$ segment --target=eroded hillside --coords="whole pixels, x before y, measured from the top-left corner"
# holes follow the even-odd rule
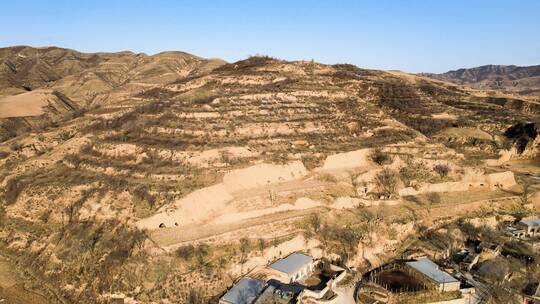
[[[38,85],[58,91],[78,106],[100,105],[36,128],[31,126],[7,136],[0,146],[1,201],[0,218],[0,253],[15,262],[30,279],[41,283],[43,290],[52,301],[63,303],[105,303],[116,297],[144,303],[166,300],[184,302],[189,298],[202,296],[205,300],[220,293],[236,276],[257,265],[296,249],[324,250],[355,263],[378,263],[391,247],[398,250],[408,233],[439,218],[464,215],[466,210],[481,210],[484,202],[515,206],[516,179],[504,164],[512,160],[536,158],[536,133],[529,130],[538,124],[540,107],[530,100],[506,97],[486,97],[459,86],[403,73],[361,69],[351,65],[324,65],[312,62],[289,62],[258,56],[227,65],[180,53],[166,53],[150,56],[121,53],[103,61],[86,59],[72,67],[56,71],[59,78]],[[314,214],[327,220],[323,237],[307,222]],[[506,131],[518,122],[532,122],[523,131]],[[366,243],[362,234],[371,235],[380,242]],[[380,179],[395,180],[389,187],[381,187]],[[4,126],[21,122],[9,118],[2,121]],[[249,246],[238,247],[238,241],[247,238]],[[342,237],[352,242],[340,247]],[[440,195],[438,202],[430,193]]]
[[[471,86],[478,89],[497,90],[512,92],[516,92],[520,94],[538,96],[540,93],[540,66],[491,65],[465,69],[461,69],[440,74],[423,74],[432,78]]]
[[[129,52],[107,53],[84,53],[56,47],[38,48],[20,46],[0,49],[0,107],[10,106],[10,111],[6,114],[7,108],[0,116],[0,139],[5,140],[32,130],[40,130],[78,116],[82,113],[109,103],[120,105],[132,96],[144,90],[190,76],[205,74],[225,63],[220,60],[209,60],[181,52],[164,52],[151,56]],[[45,90],[64,96],[74,107],[55,107],[55,100],[34,97],[26,98],[24,102],[17,101],[15,97],[30,91],[35,92]],[[44,106],[42,111],[34,111],[32,107],[28,107],[29,99],[32,105]]]

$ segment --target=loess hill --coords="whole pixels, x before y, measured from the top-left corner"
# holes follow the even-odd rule
[[[532,66],[498,65],[488,65],[472,68],[455,70],[440,74],[434,74],[426,73],[422,75],[440,80],[447,81],[459,84],[471,86],[477,89],[495,90],[513,92],[518,94],[536,96],[540,95],[540,65]]]
[[[262,163],[281,164],[299,161],[310,171],[322,166],[328,155],[368,148],[406,147],[428,158],[445,159],[451,155],[462,155],[451,160],[463,166],[476,166],[486,159],[495,159],[514,144],[514,139],[504,132],[518,121],[539,122],[540,104],[527,97],[499,93],[481,94],[460,85],[405,73],[362,69],[349,64],[327,65],[307,61],[291,62],[265,57],[254,57],[234,63],[205,59],[180,52],[166,52],[151,56],[127,52],[90,54],[57,48],[13,47],[0,50],[0,190],[0,254],[10,258],[52,303],[108,303],[111,293],[122,293],[145,303],[164,298],[185,302],[192,286],[206,286],[208,291],[217,292],[229,278],[224,270],[229,262],[214,256],[201,268],[191,269],[202,280],[194,282],[186,279],[184,266],[178,266],[174,256],[154,242],[151,231],[138,231],[137,222],[171,206],[174,202],[199,189],[219,183],[228,172]],[[36,99],[30,107],[24,93]],[[18,107],[16,114],[4,114]]]

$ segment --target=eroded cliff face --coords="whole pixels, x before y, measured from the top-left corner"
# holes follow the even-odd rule
[[[536,123],[532,122],[518,122],[507,129],[504,134],[508,139],[512,141],[517,153],[521,154],[525,154],[525,156],[529,156],[531,153],[534,154],[534,151],[538,149],[537,137],[538,135],[537,127]]]

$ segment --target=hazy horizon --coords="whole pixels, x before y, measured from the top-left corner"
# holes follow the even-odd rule
[[[297,1],[290,3],[283,1],[250,3],[241,1],[141,1],[134,3],[122,0],[112,2],[98,1],[75,3],[67,1],[43,2],[39,1],[11,2],[4,4],[5,10],[11,13],[1,18],[0,47],[19,45],[64,47],[84,52],[100,52],[131,51],[137,53],[155,54],[164,51],[181,51],[208,58],[219,58],[232,62],[257,54],[267,55],[286,60],[314,60],[325,64],[350,63],[365,68],[438,73],[464,68],[493,64],[527,66],[540,64],[540,41],[538,35],[540,24],[540,1],[507,2],[503,1],[411,1],[406,3],[399,1],[358,2],[354,1],[335,1],[323,3],[312,3],[308,1]]]

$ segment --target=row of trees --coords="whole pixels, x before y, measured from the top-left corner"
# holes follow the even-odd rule
[[[375,181],[379,193],[386,196],[390,196],[396,193],[398,184],[401,180],[406,186],[414,186],[414,182],[419,182],[427,180],[432,176],[432,172],[434,172],[442,178],[447,177],[451,171],[451,167],[447,164],[440,163],[435,165],[431,170],[424,161],[409,159],[406,161],[406,165],[397,171],[386,167],[375,176]],[[387,165],[393,162],[392,156],[376,148],[372,153],[370,157],[373,162],[381,166]]]

